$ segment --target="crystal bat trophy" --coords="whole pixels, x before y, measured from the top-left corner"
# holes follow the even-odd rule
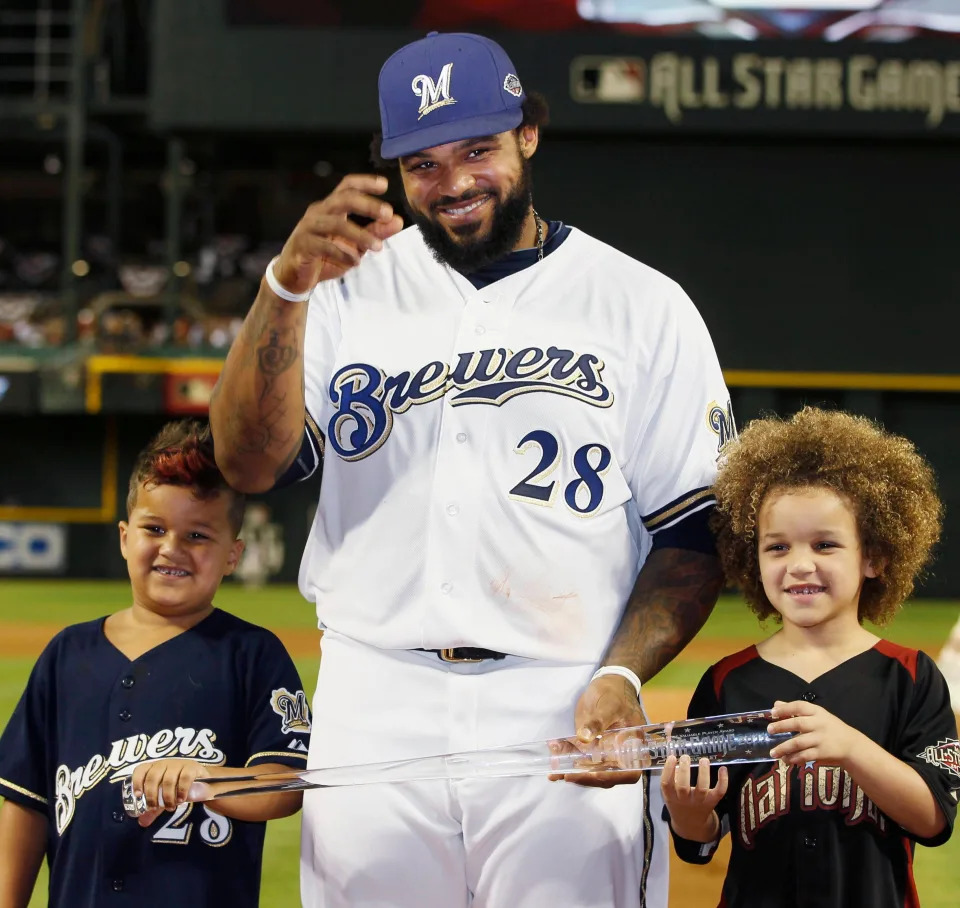
[[[294,791],[363,784],[537,776],[580,775],[590,773],[653,771],[662,768],[669,756],[689,756],[694,765],[703,757],[713,765],[771,761],[770,751],[792,734],[769,735],[766,725],[774,720],[770,711],[757,711],[608,730],[588,742],[572,737],[395,761],[204,779],[191,785],[187,801],[208,801],[221,798],[271,792]],[[131,816],[140,816],[148,809],[144,795],[135,796],[130,776],[122,779],[122,797],[125,811]]]

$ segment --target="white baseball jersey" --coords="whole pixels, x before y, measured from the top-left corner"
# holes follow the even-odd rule
[[[435,260],[415,227],[393,237],[342,279],[319,284],[310,302],[305,345],[306,406],[327,440],[320,500],[301,567],[300,590],[316,604],[320,625],[375,647],[401,649],[476,646],[531,658],[583,663],[599,661],[617,624],[653,534],[714,503],[710,490],[719,450],[733,428],[728,395],[708,332],[693,304],[674,281],[576,229],[545,259],[477,291],[465,277]]]

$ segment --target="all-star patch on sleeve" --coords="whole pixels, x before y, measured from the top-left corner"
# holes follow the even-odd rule
[[[906,707],[903,712],[903,725],[899,735],[900,751],[896,755],[920,774],[930,789],[948,824],[939,835],[931,839],[917,839],[922,844],[931,846],[943,843],[950,837],[956,816],[958,792],[960,788],[960,744],[958,740],[957,727],[946,682],[933,660],[924,652],[896,646],[885,641],[880,646],[885,653],[900,662],[913,683],[905,688]]]

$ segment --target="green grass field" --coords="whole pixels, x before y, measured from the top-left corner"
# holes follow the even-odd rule
[[[74,581],[32,581],[0,580],[0,622],[63,625],[91,619],[128,605],[128,587],[124,582]],[[311,606],[303,601],[294,587],[276,586],[251,591],[233,583],[223,586],[216,604],[246,619],[279,631],[302,630],[306,642],[316,635],[316,620]],[[294,817],[268,824],[261,901],[264,908],[283,908],[299,904],[298,868],[299,820]],[[925,600],[910,604],[890,627],[880,632],[890,640],[924,649],[934,657],[956,619],[960,604]],[[922,904],[927,908],[955,908],[960,877],[960,834],[939,849],[917,848],[916,875]],[[739,600],[723,598],[701,634],[701,639],[739,640],[741,646],[760,639],[765,634]],[[4,723],[16,704],[33,663],[33,658],[9,657],[0,659],[0,718]],[[692,689],[708,664],[684,659],[669,666],[650,685]],[[295,659],[309,697],[316,684],[318,657]],[[46,904],[45,870],[29,906],[36,908]]]

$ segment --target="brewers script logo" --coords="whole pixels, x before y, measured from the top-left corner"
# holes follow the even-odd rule
[[[436,84],[429,75],[421,74],[413,78],[411,86],[414,94],[421,98],[418,120],[440,107],[455,104],[456,100],[450,96],[450,85],[453,63],[449,62],[443,66]]]
[[[516,352],[502,348],[461,353],[453,366],[439,361],[429,362],[414,373],[406,371],[390,376],[370,364],[356,363],[345,366],[334,375],[329,386],[330,400],[337,409],[328,425],[327,441],[341,458],[348,461],[361,459],[375,452],[387,439],[392,429],[394,414],[404,413],[412,406],[426,403],[450,394],[449,405],[489,404],[499,406],[521,393],[547,392],[570,397],[592,406],[606,408],[613,403],[613,392],[600,381],[604,363],[596,355],[554,347],[527,347]]]
[[[289,692],[284,687],[273,691],[270,703],[271,707],[282,719],[282,732],[286,734],[291,732],[305,734],[309,733],[311,729],[310,715],[304,691]]]
[[[946,739],[933,746],[926,747],[923,752],[916,755],[932,765],[937,766],[960,779],[960,741],[952,739]]]
[[[142,733],[113,741],[108,755],[94,754],[85,765],[72,770],[66,765],[58,766],[55,775],[54,813],[57,832],[61,836],[73,819],[77,800],[108,776],[110,782],[116,782],[132,774],[134,767],[141,762],[169,758],[185,758],[214,765],[222,765],[225,761],[225,753],[215,746],[216,734],[211,730],[178,727],[174,730],[163,729],[151,735]]]

